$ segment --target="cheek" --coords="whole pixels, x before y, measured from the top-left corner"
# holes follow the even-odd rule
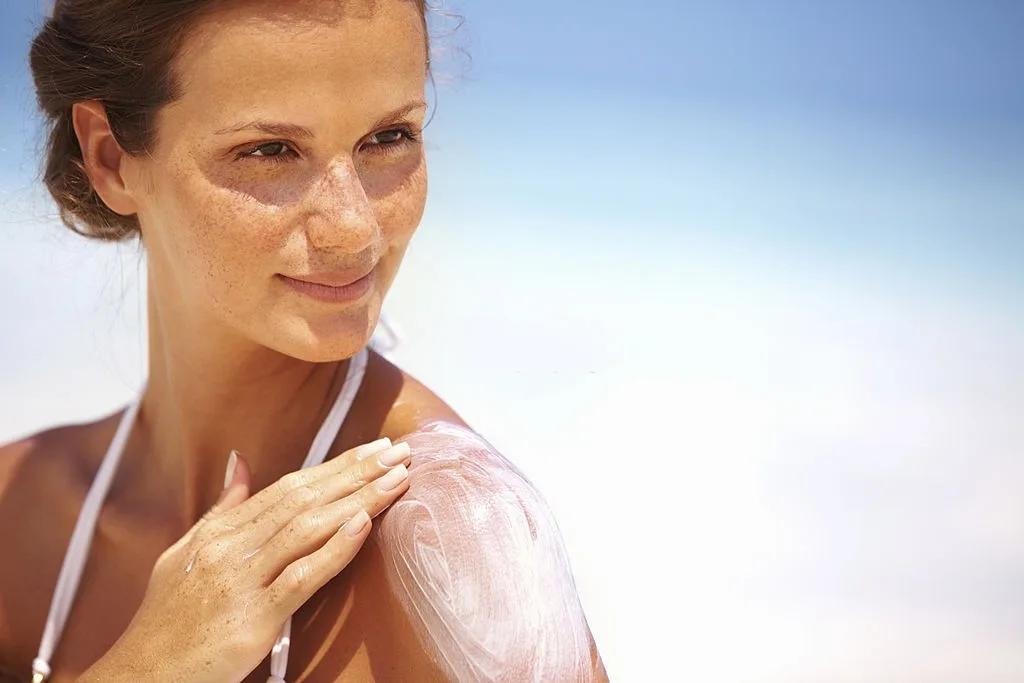
[[[391,183],[385,188],[391,191],[385,194],[381,192],[382,185],[364,181],[364,186],[374,205],[374,212],[387,246],[389,270],[393,276],[412,237],[419,226],[424,212],[427,192],[427,168],[421,156],[419,163],[401,177],[401,182]]]
[[[160,241],[164,247],[164,256],[177,277],[179,287],[186,289],[202,289],[201,295],[222,306],[245,297],[252,297],[257,291],[248,283],[265,272],[262,265],[282,249],[288,234],[286,213],[276,206],[262,204],[251,196],[234,189],[213,184],[202,174],[188,168],[169,174],[162,186]]]
[[[253,287],[253,280],[277,272],[285,260],[293,265],[307,261],[308,244],[301,237],[303,190],[311,185],[309,177],[282,182],[282,177],[240,180],[220,177],[187,161],[163,164],[164,174],[152,182],[158,191],[151,204],[153,235],[182,289],[203,289],[202,296],[221,305],[257,296],[260,289]],[[427,168],[422,154],[405,164],[384,168],[362,167],[359,176],[381,233],[382,274],[386,288],[393,281],[405,251],[423,216],[427,190]]]

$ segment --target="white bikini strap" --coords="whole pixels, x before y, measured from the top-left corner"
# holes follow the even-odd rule
[[[63,632],[79,584],[92,542],[99,514],[138,414],[142,398],[141,393],[126,410],[105,455],[80,511],[61,569],[52,600],[38,654],[32,664],[33,683],[43,683],[51,674],[49,662]]]
[[[125,412],[82,506],[61,569],[51,604],[38,654],[32,663],[33,683],[44,683],[52,673],[49,662],[62,635],[88,556],[99,514],[138,414],[142,398],[141,393]],[[326,457],[350,409],[364,377],[368,358],[368,351],[363,349],[351,359],[341,391],[315,438],[302,468],[319,465]],[[268,683],[285,683],[285,679],[290,641],[291,618],[285,624],[271,653],[271,674]]]
[[[360,388],[367,365],[368,352],[364,349],[351,359],[344,384],[330,412],[326,418],[314,440],[302,468],[315,466],[323,462],[343,423]],[[286,683],[285,679],[290,645],[291,616],[285,623],[274,647],[271,652],[270,675],[267,683]]]

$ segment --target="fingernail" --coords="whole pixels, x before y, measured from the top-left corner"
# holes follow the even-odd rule
[[[408,460],[410,452],[410,448],[407,443],[402,442],[383,452],[378,455],[378,460],[381,465],[385,467],[393,467]]]
[[[233,479],[234,472],[236,467],[238,454],[237,451],[232,450],[229,456],[227,463],[223,487],[225,489],[227,488]]]
[[[367,444],[359,450],[357,457],[358,460],[363,460],[385,449],[391,448],[392,444],[389,438],[385,437]]]
[[[357,514],[350,519],[343,527],[343,531],[350,536],[356,537],[359,536],[370,522],[370,518],[368,514],[365,510],[360,510]]]
[[[377,480],[377,488],[382,492],[389,492],[397,488],[407,479],[408,475],[407,468],[403,465],[399,465],[385,474]]]

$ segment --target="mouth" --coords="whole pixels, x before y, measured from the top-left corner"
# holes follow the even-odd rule
[[[349,303],[358,301],[373,289],[376,272],[376,264],[368,271],[323,271],[315,273],[288,276],[279,273],[275,277],[296,292],[317,300],[329,303]]]

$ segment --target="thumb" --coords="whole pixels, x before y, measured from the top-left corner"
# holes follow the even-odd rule
[[[232,451],[228,459],[225,475],[224,487],[220,496],[209,513],[214,514],[224,512],[234,507],[249,498],[251,486],[251,471],[245,459],[236,451]]]
[[[233,450],[228,459],[225,475],[225,485],[217,501],[188,532],[173,545],[171,549],[184,547],[191,543],[196,534],[206,521],[238,505],[248,499],[251,485],[251,470],[241,455]]]

